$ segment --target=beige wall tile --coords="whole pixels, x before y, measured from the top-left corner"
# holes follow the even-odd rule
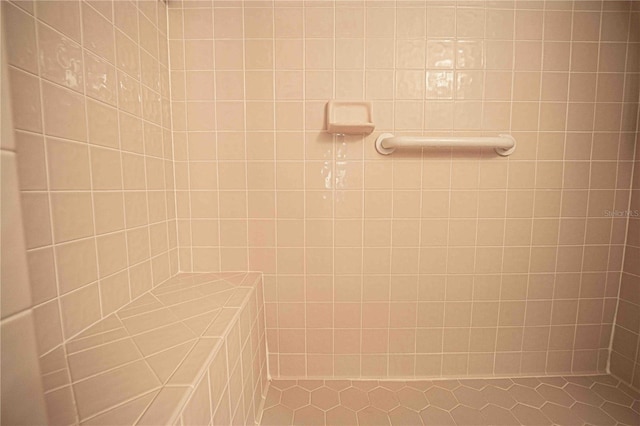
[[[88,131],[88,141],[93,144],[115,148],[119,148],[118,137],[118,124],[117,111],[101,103],[92,101],[87,101]],[[127,124],[123,122],[123,126]]]
[[[49,83],[43,83],[42,87],[43,101],[43,109],[45,132],[48,135],[85,142],[87,138],[85,106],[85,101],[83,97],[79,95],[67,90]]]
[[[99,234],[120,230],[124,228],[124,207],[123,194],[120,192],[99,192],[94,195],[95,219],[96,233]]]
[[[91,51],[105,59],[111,63],[114,63],[115,56],[114,53],[114,28],[107,20],[94,9],[83,3],[82,6],[82,23],[84,42]]]
[[[78,92],[82,91],[83,85],[83,66],[82,53],[80,46],[41,23],[38,27],[38,44],[40,51],[40,75],[48,80],[69,88]],[[67,58],[65,62],[58,60],[58,55],[61,48],[65,51]],[[73,23],[72,17],[69,21]]]
[[[54,1],[41,4],[36,2],[36,16],[40,19],[59,31],[76,41],[80,41],[80,3],[75,1],[70,2],[60,1]]]
[[[86,193],[68,193],[60,192],[51,194],[51,211],[53,222],[53,233],[55,242],[63,242],[92,235],[94,226],[92,202],[90,194]]]
[[[23,224],[24,222],[25,240],[27,249],[51,244],[52,240],[50,216],[50,209],[48,197],[45,193],[24,193],[21,198],[21,202],[23,207]]]
[[[119,232],[117,233],[111,234],[98,237],[96,241],[97,245],[99,273],[100,277],[105,277],[127,267],[126,241],[124,232]]]
[[[32,215],[29,223],[21,217],[16,156],[13,152],[3,150],[1,154],[2,174],[2,218],[1,222],[4,245],[2,251],[2,290],[5,295],[2,301],[2,317],[6,318],[29,307],[33,301],[29,291],[28,276],[28,268],[25,253],[25,235],[26,227],[30,225],[30,234],[36,234],[38,230],[44,230],[39,217]],[[45,238],[51,235],[47,232]],[[34,235],[29,238],[34,241]],[[22,223],[26,223],[23,229]]]
[[[43,354],[53,349],[64,341],[63,337],[59,304],[58,300],[52,300],[33,309],[34,317],[34,322],[38,354]]]
[[[46,165],[44,139],[39,135],[29,134],[31,133],[15,132],[15,138],[18,166],[19,187],[23,190],[47,190]]]
[[[42,110],[41,101],[42,97],[38,85],[38,79],[31,75],[11,67],[10,72],[12,103],[11,102],[14,121],[14,128],[37,132],[42,132]]]
[[[104,60],[90,53],[85,51],[84,60],[86,92],[88,96],[95,99],[101,100],[115,106],[116,100],[116,72],[113,66]]]
[[[122,189],[122,182],[121,159],[120,154],[116,151],[94,147],[90,147],[91,161],[91,172],[94,190],[115,190]],[[144,173],[144,170],[142,170],[136,173]]]
[[[37,52],[35,28],[35,20],[16,5],[5,3],[2,8],[4,23],[6,26],[6,35],[15,41],[6,45],[8,63],[12,65],[33,73],[37,70]]]
[[[60,302],[64,336],[68,338],[74,335],[95,322],[100,318],[100,305],[98,284],[94,283],[61,297]]]
[[[46,248],[32,250],[27,252],[27,261],[29,269],[29,278],[31,286],[31,296],[33,303],[40,303],[51,299],[57,297],[57,290],[53,250],[50,246]]]
[[[87,190],[91,189],[88,148],[85,144],[74,143],[52,138],[47,138],[47,148],[49,175],[49,182],[52,190]]]

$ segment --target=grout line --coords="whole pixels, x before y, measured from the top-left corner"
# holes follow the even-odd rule
[[[466,374],[469,375],[471,366],[471,356],[473,353],[471,350],[472,334],[473,316],[475,296],[475,275],[478,265],[478,248],[481,247],[478,243],[479,236],[480,214],[480,201],[481,177],[481,161],[483,158],[482,151],[480,151],[479,158],[477,162],[477,175],[476,190],[478,194],[476,205],[475,235],[474,240],[474,267],[473,265],[474,276],[471,282],[470,316],[469,323],[469,335],[467,343],[467,353]],[[482,40],[483,52],[485,51],[486,45],[487,17],[487,7],[485,6],[484,10],[483,36]],[[482,92],[484,95],[486,88],[486,63],[483,57],[483,70]],[[457,98],[457,58],[455,58],[456,69],[454,74],[455,94]],[[482,110],[481,127],[484,133],[484,101],[483,103]],[[497,330],[496,332],[496,341],[497,339]],[[457,37],[456,42],[457,45]]]
[[[147,168],[147,156],[146,135],[144,131],[145,115],[145,110],[144,103],[140,97],[142,97],[142,77],[141,69],[139,69],[138,77],[132,77],[139,85],[139,91],[140,119],[142,123],[142,140],[143,151],[142,155],[144,160],[144,168],[145,182],[143,190],[145,193],[146,207],[147,213],[146,217],[147,221],[147,242],[149,249],[149,259],[151,274],[151,288],[152,288],[161,283],[155,283],[156,279],[152,260],[153,258],[152,254],[151,233],[149,205],[149,180]],[[144,15],[136,3],[136,9],[137,17],[136,17],[138,36],[140,39],[140,24],[141,14],[144,18]],[[138,55],[137,56],[139,66],[141,67],[142,61],[139,47],[137,50]],[[114,27],[114,49],[116,48],[115,41],[115,35],[117,30]],[[123,189],[125,184],[123,175]],[[118,70],[115,74],[119,77]],[[118,83],[121,81],[117,78]],[[116,55],[115,50],[113,55]]]
[[[336,316],[336,298],[338,281],[343,284],[344,272],[337,274],[336,267],[339,252],[346,248],[343,246],[336,246],[337,235],[340,234],[336,228],[337,223],[345,223],[344,221],[353,220],[349,217],[337,218],[336,214],[337,210],[338,200],[345,195],[345,187],[343,177],[338,173],[345,165],[343,160],[348,156],[346,141],[347,135],[343,134],[331,134],[333,150],[332,155],[333,162],[332,167],[333,175],[332,184],[333,188],[332,225],[332,285],[333,289],[331,326],[332,340],[332,367],[333,375],[336,376],[336,347],[336,334],[338,330],[345,330],[338,326]],[[333,22],[332,35],[332,62],[331,66],[332,90],[332,99],[338,99],[337,80],[337,39],[338,27],[336,21],[338,14],[336,2],[332,2],[332,18]],[[360,335],[359,342],[359,352],[357,355],[351,354],[339,354],[343,357],[357,357],[357,375],[362,376],[362,361],[361,342],[362,338]],[[360,317],[362,317],[362,305],[360,305]],[[360,264],[362,265],[364,259],[360,258]],[[336,280],[338,276],[342,276],[340,280]],[[364,203],[361,208],[364,210]]]
[[[217,407],[216,404],[220,405],[223,402],[219,401],[212,401],[211,398],[212,398],[211,391],[212,387],[211,384],[210,371],[216,356],[223,348],[222,340],[216,344],[218,350],[216,354],[211,355],[207,356],[207,367],[203,374],[203,376],[200,381],[200,385],[206,379],[206,385],[207,387],[206,392],[208,396],[209,404],[209,416],[211,424],[213,424],[214,415]],[[194,385],[194,391],[199,385]],[[186,409],[187,404],[185,404]]]
[[[584,280],[585,254],[587,246],[587,225],[590,217],[589,210],[592,188],[592,163],[590,162],[588,167],[589,173],[587,188],[587,192],[585,217],[585,221],[583,229],[583,247],[581,259],[580,276],[580,291]],[[574,330],[573,341],[571,351],[571,371],[573,372],[575,368],[576,344],[579,326],[578,321],[581,304],[580,292],[577,297],[578,302],[574,324]],[[601,48],[599,43],[602,39],[603,30],[604,12],[604,2],[600,3],[600,14],[597,56],[597,74],[600,68]],[[596,115],[597,113],[596,102],[594,102],[594,110],[591,119],[591,132],[596,128]],[[591,147],[589,159],[592,160],[594,153],[593,135],[591,141]],[[596,73],[595,91],[597,101],[598,85],[599,87],[598,79]],[[609,245],[609,251],[611,249]]]
[[[218,134],[216,133],[216,144],[215,142],[216,152],[217,186],[218,186],[217,196],[218,240],[219,247],[218,254],[218,268],[222,270],[222,249],[220,241],[221,235],[220,206],[220,198],[219,193],[220,185],[219,176],[220,178],[219,167],[220,162],[218,145]],[[227,342],[223,342],[222,349],[224,352],[226,367],[226,379],[229,396],[227,399],[228,411],[230,420],[233,420],[233,414],[230,391],[231,375],[233,372],[230,368],[230,363],[228,357],[228,346]],[[242,62],[243,66],[242,70],[243,76],[243,117],[246,127],[246,93],[244,85],[246,80],[245,65],[245,51],[244,28],[244,1],[240,10],[242,23],[241,22],[243,35],[242,44]],[[216,67],[216,47],[214,42],[213,51],[213,62],[214,74]],[[217,107],[215,113],[215,123],[216,132],[218,128],[217,117]],[[233,325],[226,327],[229,334]],[[214,97],[217,101],[217,89]],[[215,17],[215,7],[213,11]],[[193,255],[192,262],[193,264]]]
[[[563,219],[568,218],[562,213],[565,189],[563,184],[559,191],[560,192],[559,205],[559,215],[558,234],[556,238],[556,247],[560,248],[560,238],[563,227]],[[563,164],[561,177],[563,183],[565,176],[565,165],[567,153],[567,131],[569,115],[569,103],[568,100],[565,109],[565,130],[563,138]],[[551,325],[553,325],[554,307],[557,299],[555,295],[555,290],[558,284],[558,267],[559,251],[557,248],[555,258],[553,294],[551,300]],[[569,99],[571,91],[572,60],[573,44],[569,43],[569,50],[568,77],[567,89],[568,99]],[[550,329],[546,347],[547,347],[545,361],[545,372],[549,373],[550,353],[552,352],[550,348],[551,344],[552,329],[550,325]],[[574,22],[576,13],[575,4],[572,4],[570,31],[570,37],[573,37]]]
[[[247,146],[247,77],[246,54],[246,30],[245,15],[246,11],[245,4],[243,1],[242,5],[243,67],[243,90],[244,94],[243,101],[243,134],[244,156],[245,160],[243,164],[244,176],[245,227],[245,264],[247,269],[249,269],[249,225],[248,221],[249,215],[248,211],[249,207],[248,190],[248,176],[249,170],[247,160],[248,155]],[[236,323],[240,340],[239,357],[235,367],[239,369],[241,388],[240,400],[236,409],[237,414],[242,406],[242,413],[246,412],[247,410],[244,392],[245,375],[243,359],[243,349],[245,344],[251,344],[246,341],[242,341],[240,321],[242,312],[246,304],[238,309]],[[218,199],[220,200],[220,191],[218,191]],[[218,214],[218,220],[220,223],[220,214]],[[220,269],[224,269],[221,262]],[[238,221],[237,217],[231,220]],[[218,180],[218,188],[220,188],[220,183]],[[218,201],[218,209],[220,209],[220,204]],[[222,253],[222,245],[219,252]]]
[[[182,60],[182,70],[177,71],[182,74],[181,84],[184,95],[183,105],[184,103],[184,135],[186,146],[186,159],[184,167],[186,167],[186,182],[187,186],[186,191],[183,187],[182,193],[186,192],[187,212],[188,223],[186,225],[188,234],[189,242],[188,252],[190,257],[188,271],[194,273],[194,267],[193,262],[194,258],[193,253],[194,248],[193,241],[193,221],[192,204],[191,173],[190,169],[191,161],[191,156],[189,150],[189,118],[188,110],[189,102],[186,87],[187,74],[186,57],[186,38],[184,35],[186,25],[184,4],[181,4],[180,9],[182,32],[181,36]],[[213,53],[214,69],[215,67],[215,46]],[[216,164],[217,162],[217,142],[216,140]],[[219,230],[219,219],[218,222],[218,238],[220,233]],[[177,196],[176,198],[176,206],[178,202]],[[219,198],[217,202],[219,209]],[[216,119],[216,115],[214,115],[214,120]],[[185,219],[182,220],[184,225]],[[181,269],[185,269],[183,266]]]
[[[445,268],[444,275],[445,289],[443,298],[442,331],[440,355],[440,375],[442,375],[445,367],[445,327],[447,316],[446,308],[447,296],[447,290],[450,277],[449,270],[449,260],[451,253],[450,245],[452,220],[451,215],[452,199],[454,154],[453,149],[449,148],[448,151],[449,179],[446,192],[448,193],[447,214],[446,220],[447,226],[447,242],[445,252]],[[456,1],[454,8],[454,32],[456,35],[454,42],[457,42],[458,20],[457,21],[458,9],[458,4]],[[455,101],[452,107],[454,111],[453,124],[455,128]],[[454,129],[450,129],[447,133],[451,133]]]
[[[303,3],[302,12],[301,33],[302,39],[302,62],[301,66],[302,76],[302,105],[306,107],[307,97],[307,65],[306,61],[307,49],[307,40],[306,33],[307,29],[306,20],[308,10]],[[308,269],[308,252],[306,247],[302,247],[303,252],[302,277],[303,282],[304,336],[304,345],[305,349],[304,358],[304,369],[305,375],[308,371],[308,362],[307,349],[308,345],[307,332],[307,325],[306,280]],[[302,171],[305,188],[303,188],[302,213],[302,220],[306,222],[308,216],[307,207],[307,197],[306,186],[309,176],[307,175],[306,158],[307,151],[305,142],[304,144],[303,153],[305,157],[305,163]],[[334,256],[335,251],[332,246],[332,254],[331,262],[332,268],[331,272],[332,288],[333,294],[335,294],[335,283]],[[278,331],[278,357],[279,365],[278,374],[281,374],[282,368],[282,361],[281,357],[282,349],[280,346]],[[302,119],[303,121],[303,137],[306,143],[306,112],[304,110]],[[276,246],[279,247],[277,234],[279,220],[276,209]],[[306,244],[307,238],[306,226],[303,223],[303,244]],[[335,376],[335,354],[332,354],[332,369]],[[277,192],[277,163],[279,160],[276,154],[276,194]],[[333,246],[334,224],[332,220],[332,244]],[[332,202],[332,215],[335,211],[335,207]],[[280,293],[278,288],[278,305],[279,303]],[[333,199],[335,200],[335,192],[332,190]],[[278,327],[280,328],[278,317]]]
[[[173,179],[173,186],[172,191],[169,191],[173,199],[173,220],[169,216],[169,206],[167,206],[167,226],[171,226],[169,222],[173,222],[173,226],[176,240],[174,250],[177,263],[177,270],[172,272],[177,273],[181,272],[179,241],[178,220],[177,190],[176,173],[175,137],[175,133],[173,107],[173,86],[171,83],[172,65],[171,60],[169,31],[170,33],[170,23],[169,16],[170,10],[168,6],[167,1],[163,0],[165,17],[164,17],[166,32],[166,53],[167,57],[166,72],[167,84],[169,91],[166,95],[169,97],[166,100],[169,110],[169,123],[167,123],[169,127],[168,132],[170,136],[171,146],[171,163]],[[162,92],[162,82],[160,82],[160,88]],[[163,126],[165,125],[163,116]]]
[[[419,216],[417,219],[417,241],[416,246],[417,254],[416,277],[414,283],[416,297],[415,304],[415,313],[413,321],[415,332],[414,331],[413,354],[413,377],[417,377],[418,363],[418,329],[419,331],[418,321],[420,302],[419,292],[420,274],[423,253],[422,244],[423,221],[424,221],[422,213],[424,208],[425,199],[424,194],[425,149],[420,149],[419,161],[420,165],[419,186]],[[421,123],[422,133],[424,136],[426,125],[426,94],[427,90],[426,83],[426,72],[423,68],[421,74],[425,84],[420,101],[422,105]],[[424,33],[425,47],[426,49],[427,31],[427,4],[425,4],[422,18],[422,22],[424,26]],[[397,58],[398,54],[394,49],[394,58]],[[397,42],[395,39],[396,44],[393,48],[397,48]],[[425,53],[425,66],[426,64],[426,51]],[[394,68],[398,65],[394,62]]]
[[[360,265],[361,271],[359,283],[360,325],[358,348],[360,368],[360,375],[363,376],[363,361],[364,357],[363,350],[364,320],[364,308],[365,304],[364,295],[365,281],[364,277],[365,273],[365,250],[366,214],[366,192],[364,189],[366,186],[366,163],[371,164],[371,160],[366,159],[366,148],[363,146],[362,161],[362,169],[361,167],[363,189],[361,196],[362,213],[361,230],[361,253],[360,251],[361,260]],[[367,100],[366,73],[366,33],[367,29],[366,10],[366,5],[363,5],[361,15],[363,23],[363,38],[361,42],[362,52],[362,88],[363,98]],[[363,144],[367,139],[366,135],[363,139]],[[335,62],[334,66],[337,66],[337,58]],[[353,11],[359,10],[354,7]]]
[[[504,279],[505,261],[505,255],[507,248],[507,234],[509,191],[509,178],[511,167],[512,158],[508,157],[506,164],[506,181],[501,189],[504,191],[504,213],[502,257],[500,271],[500,279],[498,289],[498,296],[497,305],[498,309],[495,328],[496,328],[496,338],[494,343],[492,372],[494,376],[496,372],[498,349],[498,341],[500,333],[500,313],[502,310],[502,291],[505,285]],[[515,41],[516,21],[516,9],[512,7],[513,14],[512,21],[513,27],[511,57],[511,74],[510,101],[513,104],[516,73],[515,70],[516,45]],[[509,133],[513,134],[513,108],[509,108]]]
[[[89,191],[91,198],[91,203],[92,225],[93,235],[88,237],[87,240],[92,239],[94,244],[96,265],[96,280],[90,285],[96,284],[98,290],[99,312],[100,319],[104,317],[101,286],[100,285],[102,277],[100,270],[100,259],[98,247],[98,240],[97,236],[95,214],[96,210],[94,189],[93,168],[91,159],[94,148],[89,142],[89,127],[86,86],[82,88],[84,118],[86,145],[86,151],[88,156],[89,186]],[[80,18],[80,43],[84,46],[84,22]],[[81,2],[79,5],[81,14],[85,7],[89,7],[87,2]],[[114,50],[115,48],[115,34],[114,36]],[[63,326],[63,335],[66,334]],[[85,65],[83,63],[83,72]],[[119,134],[118,141],[119,143]]]
[[[525,291],[524,309],[522,329],[522,334],[520,344],[520,350],[521,354],[519,364],[519,371],[522,372],[526,329],[534,326],[527,326],[527,315],[529,304],[534,300],[530,300],[529,291],[531,284],[532,262],[534,247],[539,247],[534,241],[534,229],[536,221],[540,221],[536,216],[536,195],[538,192],[537,177],[538,179],[538,168],[540,145],[541,138],[538,134],[536,137],[536,150],[534,163],[533,178],[531,221],[531,228],[529,236],[529,256],[527,270],[527,279]],[[540,43],[541,43],[540,60],[540,75],[538,79],[539,87],[538,100],[539,100],[537,113],[538,115],[536,128],[540,129],[542,120],[541,116],[543,101],[543,78],[545,66],[544,54],[545,52],[545,28],[546,18],[545,20],[546,11],[543,9],[541,19],[542,25]],[[550,306],[549,323],[551,323],[551,307]],[[518,30],[515,26],[513,30]]]
[[[248,119],[247,108],[247,71],[246,48],[247,38],[245,32],[247,28],[245,21],[245,15],[246,11],[245,4],[243,1],[242,7],[243,61],[243,90],[244,94],[243,101],[243,129],[244,161],[242,166],[244,170],[244,188],[245,214],[245,253],[246,259],[245,264],[247,269],[249,269],[249,219],[248,176],[249,172],[248,161],[247,138],[247,123]],[[275,52],[272,53],[272,70],[275,65],[275,60],[274,56]],[[275,121],[275,108],[273,108],[273,118]],[[272,38],[273,40],[274,30],[272,27]],[[238,217],[231,220],[238,221]],[[225,270],[221,263],[220,268]],[[221,187],[219,181],[217,186]],[[272,73],[272,79],[275,77]],[[220,250],[222,253],[222,244]]]
[[[123,229],[113,232],[122,232],[124,235],[126,255],[126,268],[127,278],[128,302],[131,302],[133,298],[132,295],[130,270],[132,266],[130,263],[130,256],[127,220],[127,215],[126,200],[124,188],[125,187],[124,178],[124,163],[122,160],[122,143],[120,135],[121,128],[120,111],[120,102],[118,89],[119,83],[117,67],[114,64],[114,71],[116,78],[116,89],[114,94],[118,135],[118,157],[120,164],[120,171],[122,182],[121,194],[123,213]],[[113,10],[113,26],[114,28],[112,40],[113,39],[114,50],[116,50],[117,36],[116,38],[115,14],[115,10]],[[87,133],[90,131],[87,123]],[[94,216],[94,227],[95,229],[95,214]],[[101,236],[109,234],[104,232]],[[98,234],[94,230],[97,239]],[[87,112],[87,121],[88,123],[88,110]],[[119,191],[115,190],[116,194]],[[85,111],[86,109],[86,102],[85,104]],[[121,271],[116,272],[120,273]]]
[[[393,250],[389,249],[387,257],[389,264],[387,283],[388,287],[387,299],[388,309],[386,326],[387,334],[386,351],[384,355],[386,358],[386,374],[390,376],[391,362],[391,334],[392,330],[391,325],[391,302],[392,298],[391,294],[391,278],[393,270]],[[391,174],[390,178],[391,190],[388,191],[391,198],[390,207],[391,222],[390,226],[389,245],[393,248],[393,221],[396,208],[394,200],[394,192],[396,183],[393,171],[398,166],[396,158],[391,157]],[[396,96],[395,83],[397,74],[396,65],[396,57],[395,53],[392,59],[393,69],[392,73],[393,89],[391,102],[396,105]],[[394,4],[394,9],[389,12],[393,14],[393,40],[397,40],[397,2],[393,0]],[[393,130],[396,134],[396,123],[395,113],[391,120]],[[366,51],[366,33],[365,35],[365,53]]]

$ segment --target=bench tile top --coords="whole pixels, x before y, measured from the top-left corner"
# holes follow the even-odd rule
[[[224,339],[262,274],[249,272],[228,272],[224,273],[185,273],[176,275],[79,334],[65,344],[66,358],[61,348],[45,356],[41,363],[45,384],[49,391],[68,385],[72,386],[79,418],[81,424],[157,424],[173,421],[214,356],[222,346]],[[68,364],[69,370],[67,375],[62,374]]]

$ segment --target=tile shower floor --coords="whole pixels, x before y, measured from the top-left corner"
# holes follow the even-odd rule
[[[335,380],[272,380],[267,396],[261,424],[278,426],[289,425],[367,425],[615,425],[640,425],[640,394],[611,376],[573,376],[557,377],[415,381]]]

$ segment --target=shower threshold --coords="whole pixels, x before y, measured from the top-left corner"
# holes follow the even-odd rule
[[[270,384],[260,425],[331,425],[335,426],[404,425],[546,425],[640,425],[640,393],[611,376],[577,376],[409,381],[341,380],[273,380]]]

